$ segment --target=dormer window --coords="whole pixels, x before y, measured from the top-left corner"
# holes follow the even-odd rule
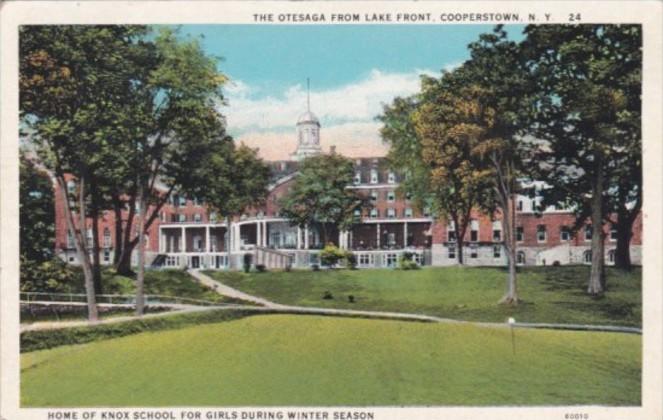
[[[395,173],[391,171],[388,174],[388,183],[391,184],[395,183],[396,182],[395,177]]]
[[[371,169],[370,180],[371,184],[377,184],[378,182],[378,173],[376,169]]]

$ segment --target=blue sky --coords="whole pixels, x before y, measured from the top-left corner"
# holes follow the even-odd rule
[[[284,147],[294,147],[294,126],[297,116],[306,109],[306,77],[311,78],[311,109],[321,119],[323,147],[333,144],[341,151],[347,146],[351,155],[365,155],[380,145],[376,117],[384,105],[397,96],[410,95],[418,90],[420,74],[439,75],[443,69],[452,69],[468,58],[467,45],[478,38],[479,34],[493,30],[491,25],[183,25],[180,29],[182,35],[202,36],[201,43],[206,53],[223,58],[218,67],[233,80],[226,90],[228,105],[221,111],[227,116],[229,132],[237,138],[268,153],[270,147],[281,154]],[[511,36],[519,39],[523,26],[506,27]]]

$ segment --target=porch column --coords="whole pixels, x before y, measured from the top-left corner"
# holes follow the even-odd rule
[[[211,252],[210,235],[210,228],[209,224],[207,225],[206,226],[206,243],[205,241],[206,247],[206,252],[209,253]]]
[[[380,246],[380,239],[381,235],[380,228],[380,224],[378,223],[376,224],[377,230],[376,228],[377,236],[377,247],[379,250]]]
[[[304,232],[305,237],[304,238],[304,247],[305,249],[309,249],[309,231],[308,226],[306,226]]]
[[[163,233],[162,228],[163,227],[159,226],[158,231],[158,251],[159,253],[163,253]]]
[[[338,240],[340,250],[345,248],[344,243],[344,235],[342,231],[339,231],[339,235]]]
[[[181,228],[181,232],[180,251],[182,252],[186,252],[186,243],[185,228],[183,225]]]
[[[268,243],[268,223],[267,221],[263,221],[262,235],[263,239],[263,246],[266,247],[267,247]]]
[[[261,233],[262,229],[262,223],[261,221],[257,221],[256,224],[256,247],[258,247],[262,246],[262,237]]]
[[[407,246],[407,234],[408,236],[407,222],[404,222],[404,232],[403,247],[406,248]]]
[[[297,249],[301,249],[301,240],[302,232],[301,227],[297,226],[297,236],[296,247]]]

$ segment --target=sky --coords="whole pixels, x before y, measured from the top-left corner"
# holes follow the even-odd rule
[[[231,78],[224,91],[227,104],[220,109],[226,117],[229,132],[236,140],[260,149],[260,154],[268,160],[285,159],[296,149],[295,126],[298,116],[307,110],[306,79],[310,79],[310,109],[321,121],[321,143],[324,151],[334,144],[340,153],[353,157],[385,155],[387,149],[378,136],[380,124],[375,120],[384,106],[398,96],[408,96],[418,91],[420,75],[439,76],[443,70],[451,70],[470,57],[466,45],[478,39],[479,34],[491,31],[493,25],[181,25],[180,35],[198,37],[205,53],[220,58],[218,69]],[[511,38],[520,39],[523,26],[506,26]]]

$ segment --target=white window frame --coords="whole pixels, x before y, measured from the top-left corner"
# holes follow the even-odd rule
[[[393,208],[388,208],[387,211],[387,218],[395,218],[396,216],[396,210]]]
[[[387,194],[387,201],[392,203],[395,202],[396,196],[395,192],[393,191],[388,191]]]
[[[202,222],[202,215],[199,213],[195,213],[194,216],[194,222],[198,223]]]
[[[474,259],[478,258],[478,246],[474,245],[476,246],[470,246],[470,258]]]
[[[617,241],[617,229],[613,228],[611,228],[609,234],[609,240],[610,242],[614,242]]]
[[[568,227],[564,227],[564,225],[560,230],[560,241],[563,242],[567,242],[571,240],[571,233]],[[566,239],[565,237],[566,235]]]
[[[103,235],[103,247],[105,248],[109,248],[113,245],[111,245],[112,239],[110,229],[106,228],[104,228]]]
[[[404,217],[407,218],[412,218],[413,216],[413,212],[412,208],[405,208],[404,211]]]
[[[390,184],[394,184],[396,182],[395,179],[395,173],[391,171],[389,171],[388,176],[388,183]]]
[[[371,169],[370,176],[370,183],[373,184],[377,184],[378,182],[378,171],[375,169]]]
[[[355,174],[353,182],[355,186],[361,184],[361,172],[357,171]]]
[[[470,242],[479,242],[480,236],[479,228],[479,224],[478,220],[474,219],[473,219],[471,220],[470,221]],[[476,237],[477,238],[473,239],[472,238],[476,232]]]
[[[369,217],[372,218],[378,218],[379,216],[378,209],[376,208],[372,208],[370,211]]]
[[[456,246],[454,245],[450,246],[448,246],[448,253],[447,255],[448,259],[452,259],[455,260],[456,258]]]
[[[536,238],[538,243],[546,243],[547,241],[547,232],[546,225],[538,225],[537,228]],[[543,233],[543,238],[540,238],[540,233]],[[543,229],[540,228],[543,227]]]
[[[186,222],[186,214],[184,214],[180,213],[179,215],[178,213],[178,222],[182,223],[185,222]]]
[[[526,256],[525,252],[521,251],[518,251],[516,255],[516,265],[525,265],[526,261]]]
[[[501,258],[502,254],[502,245],[493,245],[493,256],[496,260],[497,259]]]
[[[589,242],[592,240],[593,232],[593,228],[591,225],[587,225],[584,229],[584,240],[585,242]]]
[[[516,229],[516,241],[517,243],[521,243],[525,241],[525,236],[524,227],[522,226],[517,226]]]

